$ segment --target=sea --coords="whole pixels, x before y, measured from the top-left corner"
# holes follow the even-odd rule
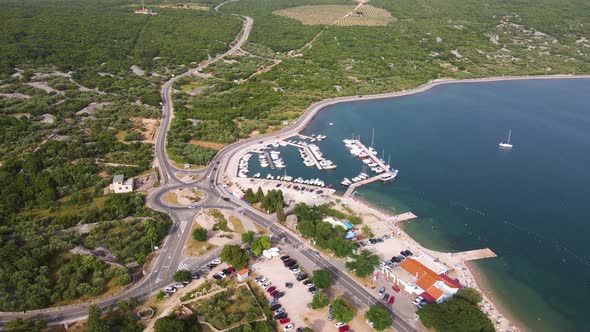
[[[287,168],[272,170],[260,168],[257,157],[250,159],[251,174],[260,171],[263,178],[268,174],[321,179],[341,192],[347,189],[339,184],[344,177],[351,178],[363,171],[363,164],[349,153],[341,140],[358,136],[368,146],[373,145],[381,158],[400,171],[396,180],[389,183],[376,182],[357,189],[354,195],[392,214],[413,211],[419,218],[405,223],[404,230],[422,245],[433,250],[452,252],[489,247],[497,254],[497,258],[475,261],[470,265],[480,276],[486,293],[520,325],[531,331],[589,331],[590,293],[590,79],[552,79],[446,84],[418,94],[396,98],[348,102],[326,107],[313,119],[303,133],[308,136],[322,134],[329,138],[318,143],[325,157],[335,162],[339,167],[329,171],[303,166],[296,147],[279,147]],[[510,130],[513,149],[500,149],[498,144],[506,140]]]

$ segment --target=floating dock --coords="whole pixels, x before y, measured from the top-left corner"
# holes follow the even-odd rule
[[[270,169],[276,169],[275,165],[274,164],[273,160],[270,155],[268,151],[266,150],[265,149],[264,154],[269,164]]]
[[[463,261],[470,261],[482,259],[493,258],[497,257],[497,256],[492,250],[488,248],[483,248],[485,249],[481,249],[459,252],[450,254],[454,257],[458,257]]]
[[[318,169],[322,170],[323,168],[320,164],[316,156],[310,148],[306,146],[295,143],[284,141],[286,144],[294,146],[298,148],[303,148],[311,159],[312,159],[315,165]]]

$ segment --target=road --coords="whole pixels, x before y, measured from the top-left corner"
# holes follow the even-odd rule
[[[139,282],[114,296],[98,300],[91,303],[83,303],[48,309],[37,310],[25,313],[0,313],[0,325],[16,318],[45,319],[50,326],[79,320],[87,317],[87,307],[92,303],[104,308],[115,305],[118,300],[133,297],[143,301],[160,289],[172,282],[172,274],[179,268],[196,268],[212,260],[218,254],[219,249],[197,259],[188,259],[183,256],[184,245],[190,232],[192,219],[197,210],[215,208],[233,210],[270,231],[273,236],[292,246],[302,248],[307,247],[298,236],[276,222],[276,218],[253,209],[244,202],[227,193],[223,187],[219,185],[219,181],[226,172],[230,160],[240,155],[240,151],[253,144],[274,140],[278,137],[285,137],[302,130],[321,108],[334,103],[341,102],[343,98],[324,101],[313,105],[292,125],[277,132],[235,143],[220,150],[207,168],[197,171],[180,170],[172,165],[166,155],[166,138],[174,112],[171,93],[174,82],[186,76],[200,71],[208,65],[235,53],[248,38],[253,22],[251,18],[244,16],[244,25],[241,33],[228,51],[202,63],[197,67],[171,79],[162,85],[161,93],[163,115],[155,145],[155,154],[161,177],[162,186],[147,197],[147,205],[170,215],[173,225],[149,270]],[[317,257],[308,249],[299,251],[305,258],[331,273],[335,282],[347,290],[348,295],[359,307],[379,303],[376,295],[359,284],[344,272],[340,270],[323,257]],[[205,197],[191,207],[170,206],[161,199],[167,191],[185,187],[197,187],[205,193]],[[394,321],[393,326],[397,331],[408,332],[416,330],[409,324],[391,312]],[[201,175],[198,181],[190,183],[181,182],[174,174],[178,172],[189,175],[196,174]]]

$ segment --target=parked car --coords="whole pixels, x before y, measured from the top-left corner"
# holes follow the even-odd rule
[[[346,325],[339,327],[338,330],[340,332],[345,332],[350,331],[350,329],[348,325]]]
[[[307,279],[308,275],[304,273],[299,273],[301,274],[298,274],[296,278],[298,280],[296,281],[301,281]]]
[[[308,279],[309,280],[304,280],[303,283],[304,285],[308,285],[314,283],[312,281]]]
[[[275,286],[272,286],[267,289],[265,290],[269,293],[272,293],[276,288]]]
[[[276,294],[272,296],[276,299],[278,299],[284,296],[285,293],[283,292],[279,292]]]
[[[294,269],[296,270],[291,270],[291,273],[295,274],[299,274],[301,271],[298,269]]]
[[[218,274],[222,279],[226,277],[226,275],[223,271],[219,271],[221,272],[218,272]]]
[[[264,278],[259,279],[258,282],[261,286],[262,285],[267,282],[267,279],[263,277]]]
[[[293,283],[289,282],[286,282],[285,285],[285,287],[290,288],[294,287],[293,286]]]
[[[284,255],[279,258],[283,261],[284,261],[290,258],[290,256],[288,255]]]
[[[227,269],[222,269],[221,273],[222,272],[227,276],[231,274],[231,272]]]
[[[293,329],[294,327],[294,325],[293,324],[289,324],[283,327],[283,331],[288,331]]]
[[[273,313],[276,315],[280,314],[285,312],[286,311],[282,308],[278,309]]]
[[[280,313],[282,314],[275,315],[274,318],[276,319],[280,319],[287,318],[288,314],[287,316],[287,313]]]
[[[392,305],[393,304],[395,300],[395,296],[392,295],[389,299],[388,304]]]
[[[379,292],[378,292],[380,296],[384,296],[383,295],[385,291],[385,287],[381,287],[379,290]]]
[[[287,260],[287,262],[286,260],[284,264],[285,266],[286,267],[290,267],[296,264],[297,262],[294,260]]]
[[[314,286],[311,287],[310,288],[309,286],[308,291],[313,293],[314,292],[317,290]]]
[[[290,322],[290,319],[288,318],[282,318],[284,319],[280,319],[279,322],[281,324],[286,324]]]
[[[383,299],[386,303],[387,302],[390,296],[388,293],[385,293],[383,297]]]
[[[222,263],[221,259],[215,258],[217,259],[212,260],[211,263],[217,265],[221,264]]]
[[[264,278],[262,275],[259,275],[255,277],[254,280],[255,281],[257,282]]]
[[[291,266],[288,268],[292,271],[296,269],[299,269],[299,265],[297,264]]]
[[[174,287],[177,288],[184,288],[185,286],[186,285],[181,282],[178,282],[174,284]]]
[[[336,328],[339,328],[347,324],[342,322],[337,322],[335,325]]]
[[[392,289],[396,292],[400,292],[400,288],[396,285],[392,285]]]
[[[273,284],[269,281],[266,281],[266,282],[262,284],[263,288],[265,289],[271,286]]]
[[[176,292],[176,288],[172,286],[168,287],[165,287],[164,290],[166,293],[174,293]]]
[[[219,280],[223,279],[219,274],[215,274],[214,276],[213,274],[213,278],[217,280]]]
[[[275,304],[274,303],[271,307],[270,305],[270,310],[274,311],[277,310],[282,307],[282,305],[278,303]]]
[[[191,276],[192,279],[199,279],[201,276],[201,274],[199,273],[193,273]]]
[[[279,293],[279,291],[277,290],[272,290],[274,291],[270,292],[270,296],[275,297],[275,295]]]
[[[235,273],[236,271],[236,269],[232,266],[230,266],[226,269],[231,273]]]

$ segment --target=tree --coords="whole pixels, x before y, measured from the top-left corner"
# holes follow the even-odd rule
[[[255,232],[251,231],[248,231],[242,234],[241,235],[242,242],[250,244],[252,244],[253,239],[254,241]]]
[[[307,238],[311,238],[315,236],[315,223],[314,221],[306,220],[300,220],[297,225],[297,228],[303,237]]]
[[[492,321],[475,305],[461,298],[454,297],[441,304],[428,304],[419,309],[417,313],[425,327],[441,332],[462,331],[478,331],[482,332],[495,331]]]
[[[473,288],[462,288],[456,293],[455,297],[461,298],[475,305],[479,304],[483,299],[482,295],[479,292],[479,291]]]
[[[165,290],[160,289],[157,293],[156,295],[156,299],[159,300],[161,300],[165,298],[166,294],[164,291]]]
[[[127,312],[130,308],[128,302],[124,299],[122,299],[118,301],[117,304],[118,309],[122,312]]]
[[[186,270],[178,270],[174,272],[173,276],[173,280],[177,282],[180,282],[190,280],[192,275],[190,271]]]
[[[353,319],[356,312],[356,310],[351,307],[343,298],[338,298],[333,301],[332,306],[333,313],[332,314],[335,319],[340,322],[347,323]]]
[[[192,235],[193,239],[197,241],[206,241],[207,239],[207,233],[208,235],[207,229],[199,227],[193,230]]]
[[[5,327],[7,331],[14,332],[39,332],[44,331],[47,327],[47,322],[44,320],[37,320],[17,318],[17,319],[11,321],[6,323]]]
[[[310,278],[317,287],[322,289],[326,289],[330,287],[332,282],[332,278],[330,274],[327,270],[322,269],[318,269],[313,271],[311,278]]]
[[[243,268],[247,266],[250,258],[248,254],[242,249],[241,249],[239,245],[225,245],[222,250],[220,254],[220,258],[232,265],[238,270]]]
[[[245,191],[244,196],[244,198],[247,202],[251,204],[259,202],[258,196],[255,194],[251,188],[249,188]]]
[[[346,268],[352,271],[359,277],[364,277],[370,275],[379,264],[379,257],[373,254],[369,251],[365,249],[358,255],[352,255],[353,261],[345,263]]]
[[[258,187],[258,189],[256,193],[257,200],[258,202],[262,202],[263,201],[265,196],[261,188],[262,187]]]
[[[180,318],[172,314],[168,316],[158,319],[155,324],[154,328],[156,332],[199,332],[202,330],[201,325],[196,315],[192,315],[186,318]]]
[[[89,332],[106,332],[110,331],[110,327],[108,325],[101,317],[101,309],[96,305],[90,305],[88,309],[88,313],[87,330]]]
[[[367,320],[373,323],[373,328],[378,331],[382,331],[392,325],[392,320],[387,309],[380,305],[373,305],[367,312],[365,316]]]
[[[319,290],[314,295],[312,300],[311,305],[313,309],[323,308],[329,304],[329,299],[327,295],[323,290]]]
[[[280,223],[284,223],[286,219],[285,220],[285,215],[284,211],[283,202],[281,201],[276,203],[276,213],[277,221]]]
[[[262,252],[262,251],[270,248],[270,240],[268,236],[264,235],[257,238],[252,242],[251,249],[253,254],[257,256],[259,256]]]

